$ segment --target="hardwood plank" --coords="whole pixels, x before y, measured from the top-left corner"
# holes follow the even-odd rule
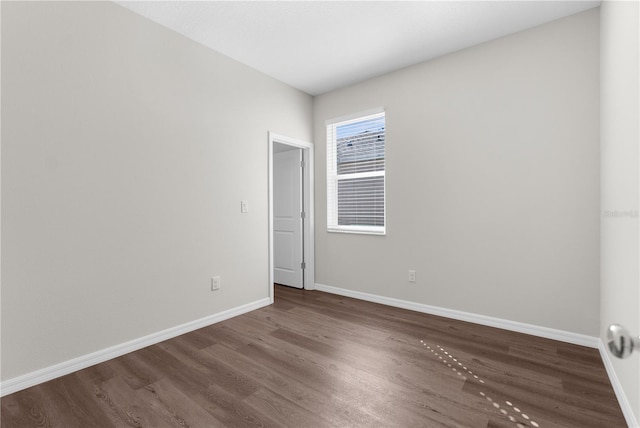
[[[556,428],[625,427],[625,422],[597,350],[315,291],[299,290],[276,286],[274,304],[2,398],[0,419],[2,427],[203,427],[387,427]]]
[[[113,427],[108,417],[94,400],[89,389],[79,381],[75,375],[71,374],[43,384],[36,388],[32,388],[13,394],[20,400],[20,408],[25,411],[24,417],[20,423],[14,426],[36,426],[53,427],[57,426],[74,427]],[[3,417],[5,406],[5,397],[2,401]],[[7,426],[12,426],[10,422],[6,422]],[[1,426],[5,426],[5,420]]]
[[[452,405],[445,399],[433,401],[429,400],[411,400],[406,398],[417,392],[426,397],[436,396],[441,398],[445,396],[442,391],[450,388],[459,389],[454,382],[440,384],[435,388],[431,388],[433,382],[425,382],[421,386],[409,372],[405,377],[398,373],[397,366],[394,362],[387,361],[378,372],[370,372],[359,369],[356,363],[336,360],[335,355],[331,359],[319,352],[315,343],[304,338],[291,335],[271,344],[276,350],[295,357],[296,368],[305,373],[306,377],[319,372],[318,367],[325,371],[319,374],[326,379],[334,376],[340,379],[342,389],[353,394],[364,394],[373,392],[372,396],[366,397],[367,401],[376,403],[376,415],[380,415],[379,408],[390,415],[392,421],[402,421],[403,426],[418,426],[430,418],[435,418],[441,425],[449,421],[438,419],[440,414],[449,411],[454,414],[446,419],[464,419],[466,427],[477,420],[477,416],[469,414],[467,404],[456,403]],[[367,354],[358,355],[360,360],[374,359],[380,359],[379,354],[373,350]],[[402,412],[395,408],[389,408],[388,403],[396,403],[401,406]],[[271,333],[271,337],[282,336],[282,331]],[[310,342],[312,349],[306,349]],[[462,382],[454,377],[454,381]],[[326,354],[331,355],[331,349]]]
[[[157,401],[167,414],[171,415],[171,419],[175,421],[182,427],[218,426],[222,423],[203,407],[198,401],[193,399],[193,395],[184,391],[179,385],[175,385],[166,378],[158,381],[146,387],[145,390],[138,393],[144,401]]]
[[[209,353],[201,352],[200,350],[194,351],[182,346],[180,340],[173,340],[157,345],[178,360],[192,372],[202,379],[206,379],[209,385],[214,383],[239,398],[244,398],[256,392],[260,387],[254,380],[248,377],[243,373],[234,369],[230,366],[213,357]],[[183,374],[183,369],[168,377],[175,379],[179,382],[185,378]]]
[[[217,344],[207,349],[214,357],[230,365],[260,383],[266,389],[274,392],[287,400],[295,403],[308,410],[324,416],[334,426],[380,426],[380,420],[356,407],[351,405],[348,401],[336,396],[310,387],[288,376],[284,376],[257,363],[243,354],[222,345]]]
[[[388,402],[385,401],[386,391],[385,385],[373,383],[367,378],[361,378],[346,375],[336,364],[327,364],[314,356],[309,357],[302,352],[295,351],[284,342],[273,341],[269,343],[260,343],[252,344],[241,350],[243,354],[281,376],[288,376],[309,387],[346,401],[359,409],[383,420],[383,426],[389,426],[389,418],[405,420],[409,419]]]
[[[1,399],[0,426],[5,427],[50,427],[54,426],[43,406],[42,400],[37,395],[37,391],[30,387],[29,389],[6,396]]]
[[[160,379],[164,376],[162,373],[154,373],[155,371],[142,357],[144,354],[140,352],[128,354],[114,359],[109,362],[111,369],[115,372],[134,390],[144,387]]]
[[[229,393],[217,385],[214,384],[209,386],[204,397],[196,397],[201,404],[206,407],[209,412],[222,422],[222,427],[247,428],[258,427],[263,428],[278,427],[282,425],[272,420],[270,416],[259,411],[250,405],[244,400],[239,400],[234,395]]]
[[[314,427],[319,428],[337,426],[329,420],[325,419],[324,415],[310,411],[294,402],[283,397],[271,390],[261,389],[246,399],[245,402],[250,405],[261,413],[268,416],[280,426],[303,427]]]
[[[136,393],[121,377],[115,377],[96,386],[96,396],[99,400],[102,406],[109,414],[111,419],[115,421],[114,426],[121,427],[132,427],[139,428],[148,427],[171,428],[180,427],[180,421],[176,420],[155,398],[145,393],[145,389],[139,390],[142,393]]]

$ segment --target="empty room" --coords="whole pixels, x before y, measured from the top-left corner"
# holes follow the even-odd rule
[[[452,427],[535,428],[640,427],[640,2],[635,0],[575,1],[162,1],[0,1],[1,154],[0,425],[4,427]]]

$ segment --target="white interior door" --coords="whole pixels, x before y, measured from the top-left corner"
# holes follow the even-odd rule
[[[302,150],[297,147],[290,150],[274,153],[273,158],[273,234],[274,256],[274,282],[280,284],[303,289],[303,221],[302,216],[303,206],[302,183]]]
[[[600,74],[600,118],[601,180],[600,184],[602,213],[600,228],[601,257],[600,318],[607,343],[614,324],[624,327],[626,334],[614,334],[613,338],[626,336],[624,343],[613,339],[614,351],[609,348],[605,362],[612,377],[612,382],[629,426],[640,427],[640,308],[640,156],[640,104],[639,99],[640,77],[640,3],[634,2],[602,1],[600,16],[601,33],[600,38],[601,61]],[[613,358],[626,349],[622,354],[627,358]],[[631,343],[634,349],[629,353]]]

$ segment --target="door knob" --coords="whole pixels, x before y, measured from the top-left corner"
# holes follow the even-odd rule
[[[630,335],[626,328],[618,324],[613,324],[609,326],[607,333],[608,346],[611,353],[618,358],[626,358],[630,356],[634,349],[640,352],[640,338],[635,338]]]

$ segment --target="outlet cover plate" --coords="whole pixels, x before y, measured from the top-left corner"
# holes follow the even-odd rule
[[[220,276],[215,276],[211,278],[211,291],[215,291],[220,289],[221,281]]]

